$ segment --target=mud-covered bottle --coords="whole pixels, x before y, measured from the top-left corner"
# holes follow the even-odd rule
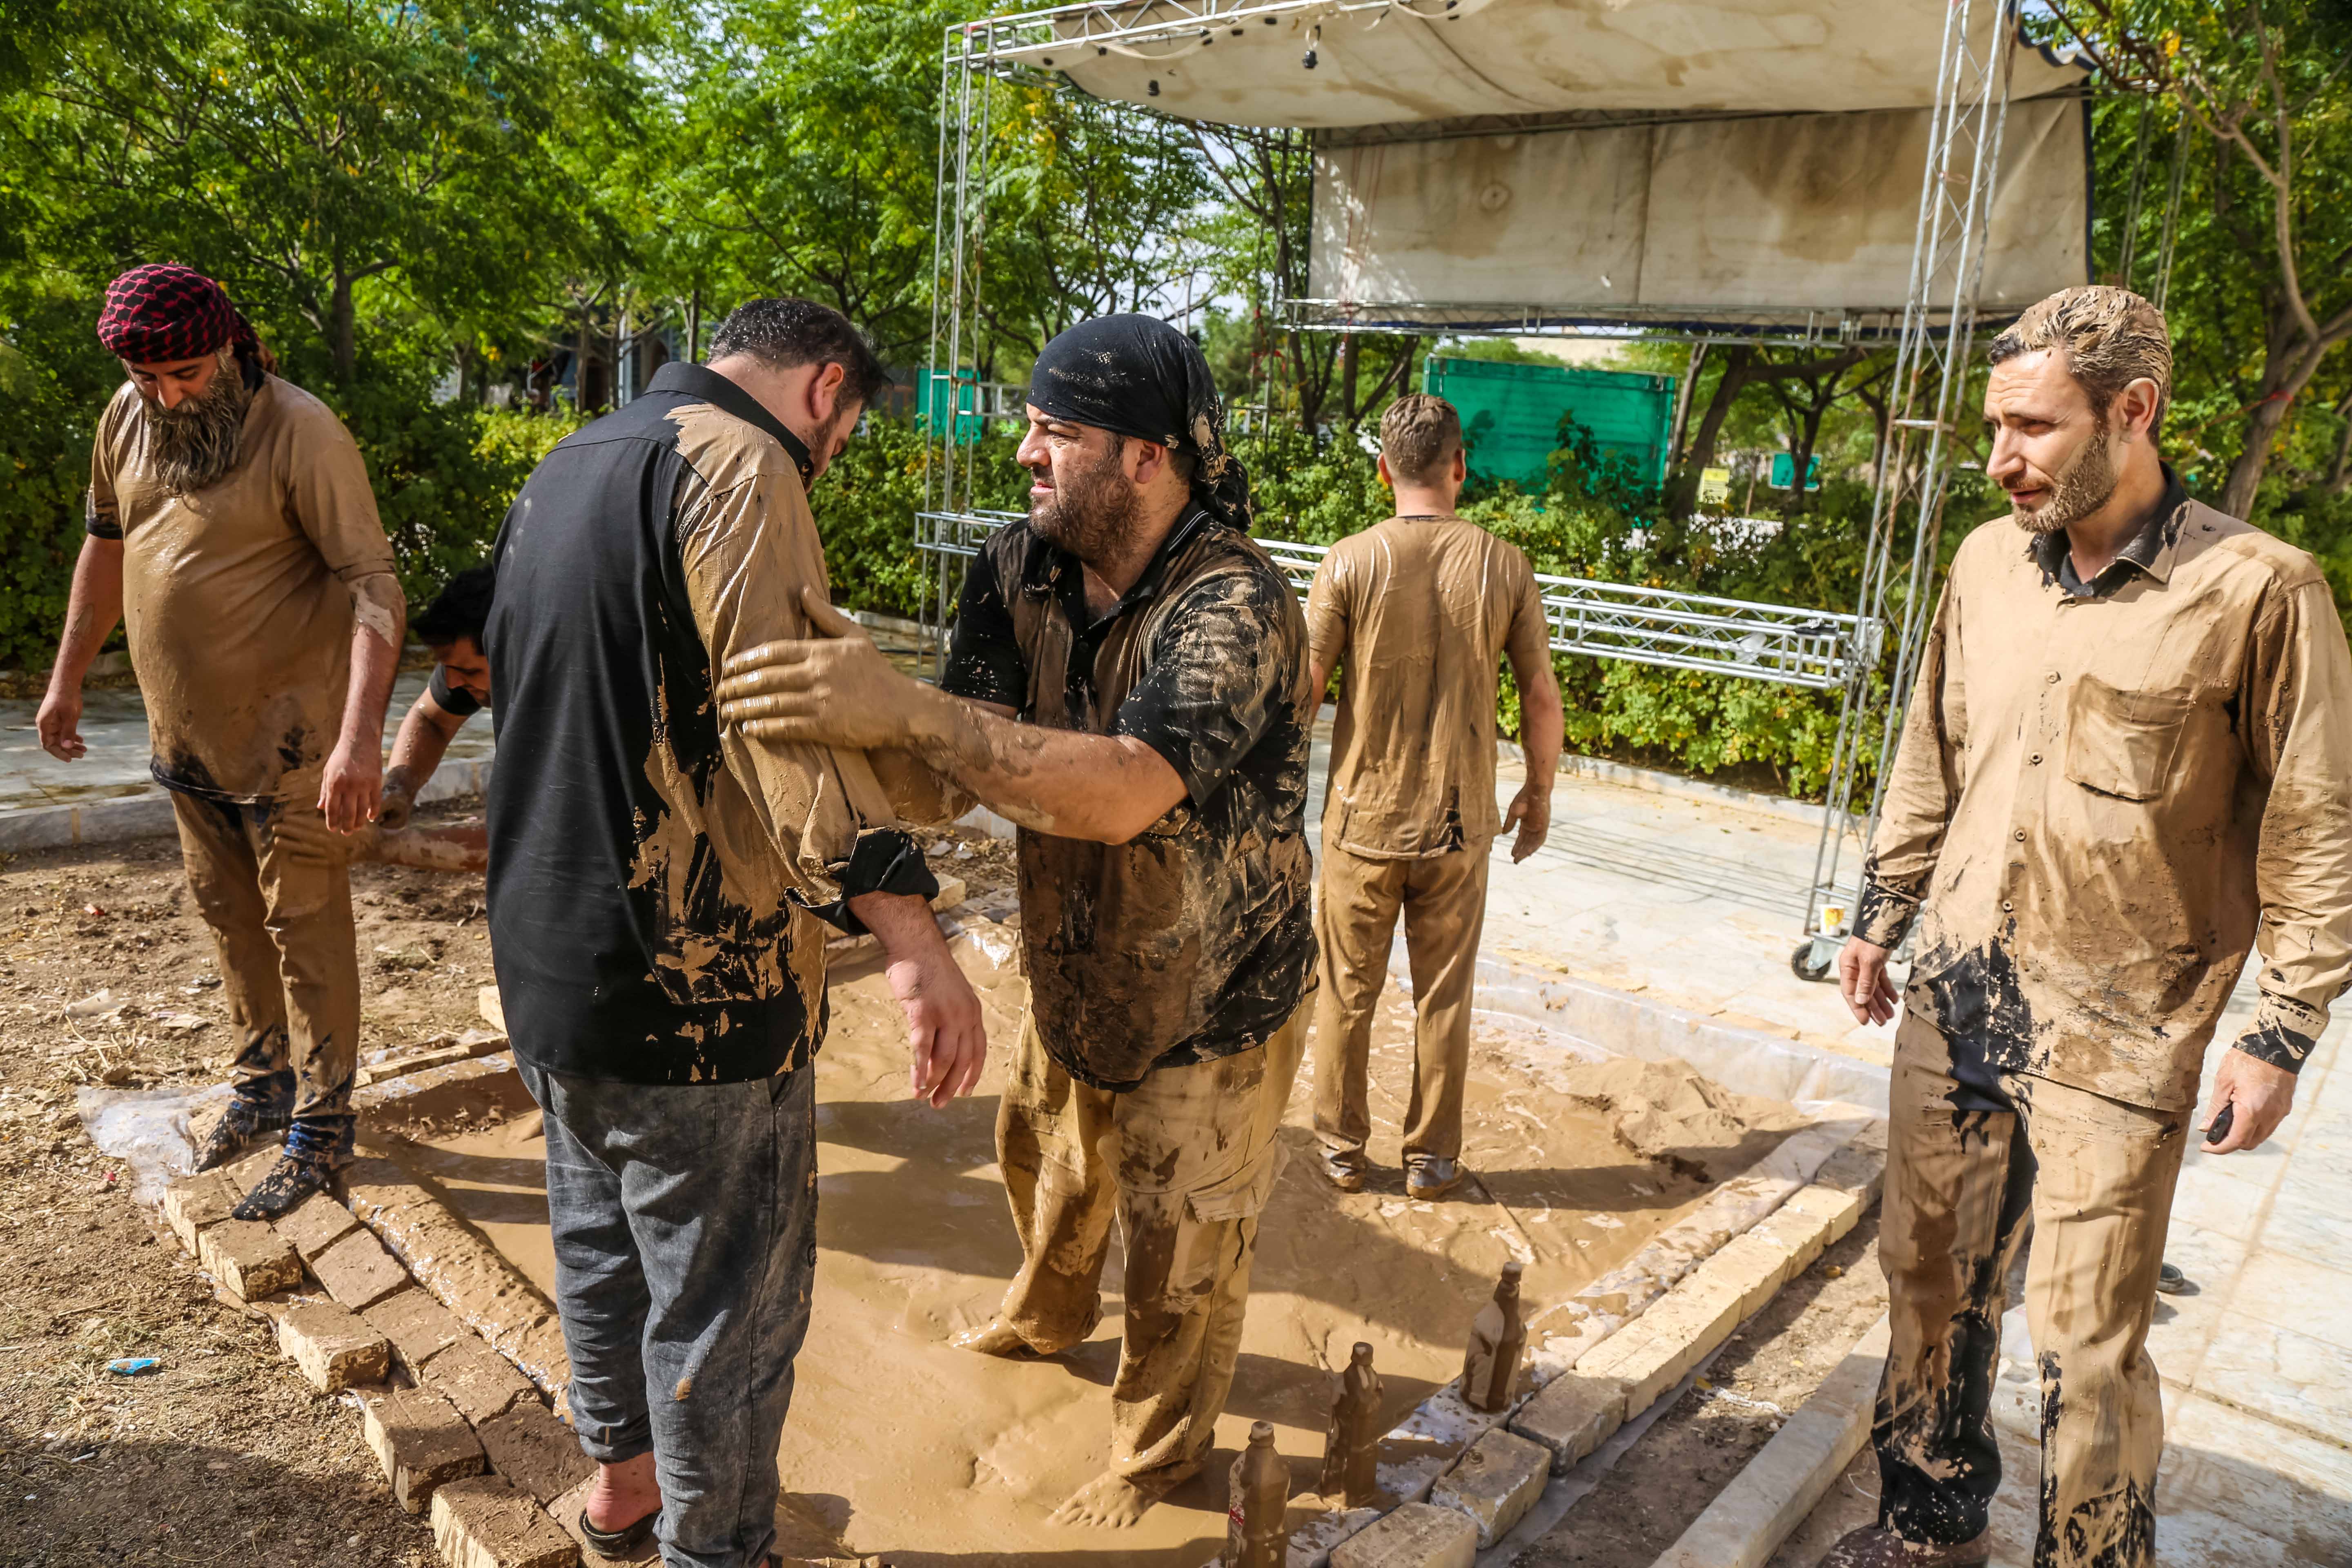
[[[1339,1497],[1349,1509],[1371,1506],[1378,1500],[1377,1458],[1382,1431],[1381,1410],[1382,1384],[1372,1367],[1373,1347],[1358,1342],[1333,1407],[1319,1487],[1324,1495]]]
[[[1227,1542],[1223,1560],[1224,1568],[1285,1568],[1288,1535],[1286,1521],[1289,1480],[1286,1464],[1275,1447],[1275,1429],[1269,1422],[1257,1421],[1250,1428],[1248,1446],[1231,1468]]]
[[[1465,1357],[1462,1393],[1465,1403],[1481,1411],[1496,1412],[1507,1408],[1511,1401],[1526,1343],[1526,1329],[1519,1299],[1523,1264],[1514,1259],[1505,1264],[1493,1299],[1482,1308],[1473,1323]]]

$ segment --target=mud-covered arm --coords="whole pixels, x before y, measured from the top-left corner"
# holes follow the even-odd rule
[[[847,900],[877,892],[932,897],[938,886],[913,838],[904,830],[863,752],[749,736],[735,725],[721,723],[724,763],[760,811],[800,901],[840,930],[863,931]],[[770,641],[811,635],[801,591],[828,591],[821,544],[797,475],[778,469],[755,472],[723,490],[709,490],[691,472],[683,478],[674,531],[688,595],[714,672],[731,657]]]
[[[2253,769],[2270,785],[2256,851],[2256,889],[2263,916],[2257,936],[2260,999],[2252,1024],[2235,1047],[2275,1067],[2298,1071],[2329,1021],[2330,1007],[2352,978],[2352,657],[2326,584],[2315,578],[2279,591],[2257,619],[2244,689],[2239,695],[2241,736]]]
[[[1312,580],[1305,611],[1308,635],[1308,688],[1318,709],[1347,647],[1350,621],[1346,562],[1337,551],[1325,554]]]
[[[1885,949],[1897,945],[1907,932],[1927,893],[1960,790],[1967,714],[1959,657],[1960,595],[1956,581],[1947,586],[1927,637],[1878,823],[1864,868],[1862,890],[1852,930],[1856,937]]]

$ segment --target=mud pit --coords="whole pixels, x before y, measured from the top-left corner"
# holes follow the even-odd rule
[[[873,963],[839,967],[832,984],[833,1031],[819,1059],[820,1258],[814,1309],[780,1464],[788,1506],[814,1516],[855,1549],[906,1563],[1200,1564],[1223,1546],[1225,1471],[1254,1418],[1273,1421],[1299,1500],[1314,1487],[1336,1372],[1359,1339],[1373,1343],[1391,1421],[1458,1373],[1466,1326],[1507,1258],[1527,1262],[1526,1296],[1538,1341],[1545,1310],[1617,1265],[1721,1182],[1762,1155],[1800,1120],[1789,1108],[1728,1095],[1685,1070],[1624,1059],[1579,1060],[1531,1031],[1483,1028],[1475,1049],[1465,1161],[1478,1177],[1445,1204],[1407,1202],[1396,1163],[1410,1061],[1411,1014],[1391,994],[1376,1025],[1372,1056],[1375,1175],[1364,1194],[1337,1194],[1316,1174],[1307,1114],[1312,1064],[1302,1069],[1283,1136],[1290,1155],[1265,1216],[1239,1371],[1210,1465],[1130,1532],[1055,1527],[1047,1515],[1103,1466],[1120,1309],[1118,1247],[1106,1271],[1103,1326],[1070,1356],[1022,1364],[951,1349],[952,1335],[987,1321],[1019,1260],[992,1138],[1003,1053],[1020,1027],[1024,982],[984,951],[1009,946],[1010,931],[975,919],[956,948],[984,997],[994,1061],[975,1095],[939,1113],[907,1100],[904,1027]],[[488,1082],[465,1119],[376,1137],[550,1295],[553,1288],[536,1120],[510,1078]]]

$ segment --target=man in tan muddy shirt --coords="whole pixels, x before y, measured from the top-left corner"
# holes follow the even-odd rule
[[[1517,828],[1512,858],[1523,861],[1545,841],[1563,721],[1544,611],[1531,567],[1520,550],[1453,514],[1466,471],[1459,415],[1445,400],[1421,393],[1398,398],[1382,418],[1380,473],[1393,490],[1398,515],[1335,544],[1318,569],[1307,602],[1312,689],[1320,694],[1335,667],[1343,673],[1323,818],[1323,857],[1316,916],[1321,970],[1315,1033],[1315,1121],[1328,1179],[1346,1192],[1365,1184],[1370,1031],[1402,908],[1416,1007],[1415,1058],[1402,1145],[1409,1195],[1435,1199],[1457,1184],[1475,971],[1483,924],[1490,841],[1502,827]],[[1497,668],[1507,652],[1520,692],[1527,779],[1506,815],[1495,804]]]
[[[2296,1076],[2352,972],[2352,659],[2329,588],[2309,555],[2189,498],[2155,450],[2172,377],[2166,322],[2148,302],[2116,288],[2078,288],[2036,304],[1991,346],[1990,475],[2011,494],[2017,527],[1989,521],[1961,544],[1924,657],[1840,978],[1856,1017],[1883,1023],[1895,1008],[1885,960],[1916,918],[1919,942],[1895,1040],[1882,1259],[1889,1279],[1893,1338],[1873,1431],[1883,1482],[1879,1524],[1848,1535],[1824,1561],[1843,1568],[1984,1563],[1989,1506],[2001,1477],[1988,1410],[2009,1266],[2032,1218],[2025,1302],[2042,1387],[2038,1564],[2052,1568],[2142,1568],[2154,1561],[2154,1490],[2163,1439],[2159,1379],[2145,1348],[2169,1213],[2209,1043],[2252,945],[2260,945],[2259,1005],[2219,1065],[2203,1148],[2222,1156],[2260,1145],[2288,1112]]]
[[[1303,1048],[1314,962],[1305,816],[1307,688],[1305,623],[1283,574],[1248,535],[1248,481],[1222,444],[1221,412],[1200,349],[1164,321],[1118,315],[1073,327],[1048,344],[1034,373],[1021,461],[1033,475],[1031,516],[995,533],[968,570],[942,689],[900,676],[850,624],[812,602],[838,641],[782,643],[734,659],[719,692],[724,715],[753,736],[907,750],[1018,825],[1022,932],[1032,1008],[1001,1104],[996,1141],[1024,1259],[992,1322],[961,1342],[982,1352],[1020,1359],[1071,1350],[1094,1331],[1113,1216],[1125,1235],[1125,1330],[1112,1394],[1111,1464],[1056,1516],[1066,1521],[1127,1525],[1204,1463],[1235,1371],[1259,1215],[1278,1170],[1276,1133]]]
[[[102,417],[93,452],[87,528],[58,656],[37,721],[43,746],[62,759],[80,756],[81,679],[119,617],[125,617],[150,725],[152,776],[172,793],[191,890],[218,944],[222,985],[236,1037],[233,1099],[199,1149],[197,1169],[221,1165],[266,1134],[286,1130],[285,1155],[235,1210],[239,1218],[274,1218],[318,1189],[350,1155],[360,995],[346,866],[323,827],[348,834],[375,815],[383,724],[405,606],[358,447],[329,407],[268,372],[270,361],[215,283],[183,267],[138,268],[111,285],[99,334],[130,375]]]

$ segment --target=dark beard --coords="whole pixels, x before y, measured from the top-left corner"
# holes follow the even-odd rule
[[[252,397],[242,378],[242,366],[232,358],[223,364],[202,397],[183,402],[176,409],[166,410],[156,401],[142,398],[152,460],[156,477],[170,494],[187,495],[216,484],[235,468],[238,458],[242,426]]]
[[[1031,517],[1034,532],[1086,563],[1109,558],[1132,531],[1140,503],[1139,493],[1126,478],[1119,464],[1122,444],[1114,446],[1099,466],[1059,482],[1052,500],[1033,503]]]
[[[2098,511],[2112,497],[2120,480],[2108,449],[2106,426],[2102,419],[2088,444],[2056,479],[2051,499],[2037,511],[2030,515],[2013,512],[2014,521],[2028,532],[2039,535],[2052,534]]]

